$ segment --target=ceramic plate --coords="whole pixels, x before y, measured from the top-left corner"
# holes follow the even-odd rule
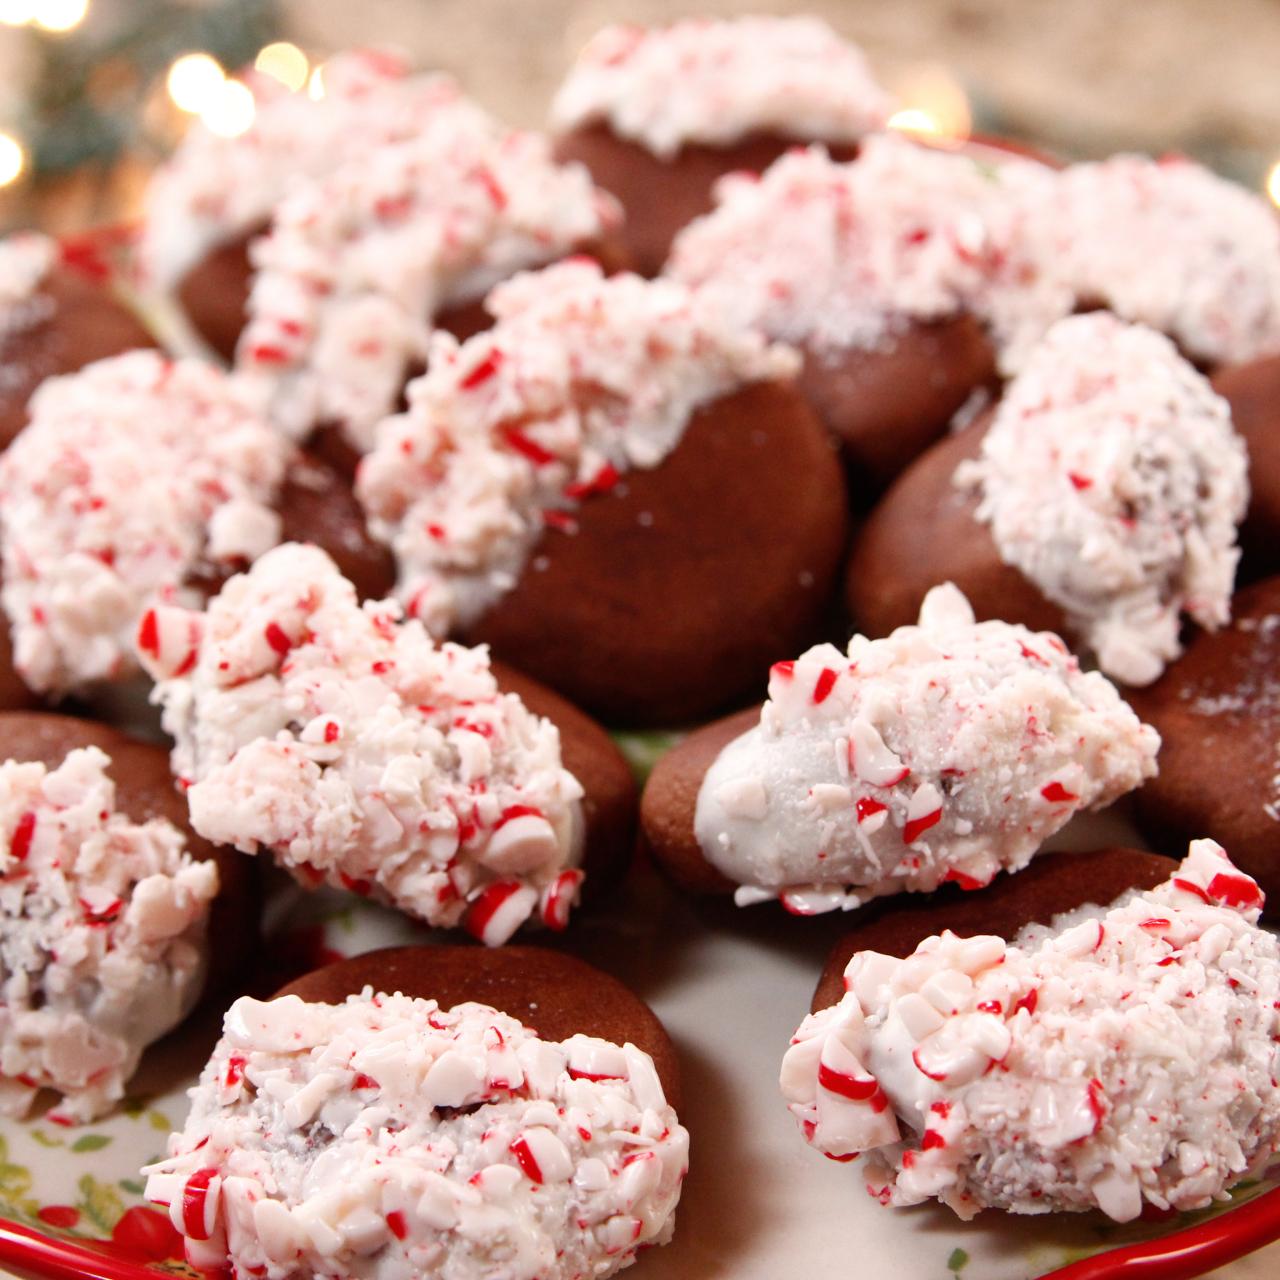
[[[686,1082],[682,1118],[692,1134],[692,1162],[672,1246],[647,1253],[630,1273],[638,1280],[776,1280],[781,1276],[838,1274],[856,1257],[859,1274],[909,1280],[1028,1280],[1053,1274],[1064,1280],[1196,1276],[1280,1236],[1280,1177],[1237,1189],[1230,1203],[1214,1210],[1119,1226],[1096,1214],[1016,1218],[990,1211],[965,1224],[942,1208],[884,1210],[865,1194],[856,1165],[831,1164],[803,1144],[776,1090],[778,1066],[789,1037],[806,1010],[825,954],[846,925],[837,917],[793,918],[769,906],[740,911],[725,903],[692,905],[647,867],[638,866],[617,901],[600,913],[582,913],[556,944],[619,976],[656,1008],[678,1045]],[[197,1016],[147,1055],[124,1107],[95,1125],[59,1129],[41,1115],[0,1129],[0,1266],[40,1277],[99,1276],[123,1280],[182,1270],[179,1239],[164,1216],[143,1206],[138,1167],[162,1153],[169,1131],[184,1121],[186,1096],[218,1033],[218,1010]],[[254,993],[268,994],[295,974],[339,956],[409,941],[439,941],[392,912],[326,891],[310,896],[281,883],[270,896],[269,943],[253,974]],[[1136,841],[1125,817],[1077,819],[1053,844],[1065,847]],[[652,737],[625,744],[640,765],[659,746]]]

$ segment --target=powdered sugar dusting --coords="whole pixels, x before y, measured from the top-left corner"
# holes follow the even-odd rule
[[[855,907],[875,896],[904,891],[930,891],[948,880],[970,889],[983,887],[1001,870],[1021,870],[1047,838],[1079,811],[1104,807],[1154,774],[1158,735],[1140,721],[1102,674],[1083,672],[1057,636],[999,622],[976,623],[965,598],[949,583],[928,593],[918,626],[901,627],[883,640],[855,636],[846,655],[831,645],[818,645],[794,661],[774,665],[759,726],[729,744],[706,773],[698,798],[694,828],[707,859],[737,884],[740,905],[775,897],[796,914]]]
[[[209,905],[219,887],[215,865],[189,859],[182,834],[164,819],[137,824],[115,808],[115,786],[106,773],[110,758],[96,747],[71,751],[57,769],[10,760],[0,765],[0,1094],[0,1113],[21,1117],[44,1087],[64,1094],[49,1118],[64,1122],[94,1119],[120,1099],[145,1047],[179,1023],[199,998],[206,967],[205,929]]]
[[[297,183],[329,174],[344,160],[361,157],[381,143],[414,136],[425,118],[438,111],[484,113],[464,100],[454,81],[438,75],[411,76],[401,60],[382,52],[358,51],[331,56],[324,64],[324,94],[318,101],[303,93],[292,93],[270,76],[249,75],[256,106],[250,129],[233,139],[217,135],[194,122],[177,151],[152,177],[148,190],[138,257],[145,287],[169,291],[210,249],[267,225],[275,209]]]
[[[1005,361],[1015,361],[1022,347],[1070,304],[1069,295],[1047,276],[1028,231],[1022,190],[1043,184],[1049,171],[1012,156],[997,169],[981,165],[971,158],[919,145],[893,134],[868,139],[856,161],[838,165],[819,147],[784,155],[762,177],[731,175],[719,183],[717,210],[690,224],[677,236],[666,271],[676,279],[717,296],[772,337],[801,344],[819,353],[890,347],[896,332],[909,323],[937,321],[967,311],[987,323]]]
[[[547,526],[564,527],[579,503],[608,491],[629,468],[657,466],[677,445],[695,408],[746,383],[791,375],[797,366],[793,353],[769,344],[714,304],[673,283],[624,274],[605,279],[597,264],[578,260],[517,277],[494,290],[487,304],[497,319],[496,327],[460,345],[447,333],[434,335],[427,374],[410,385],[408,410],[380,424],[375,449],[362,460],[356,486],[375,535],[394,548],[399,568],[399,593],[410,612],[438,634],[471,622],[515,583],[534,544]]]
[[[651,1056],[634,1047],[577,1034],[563,1042],[545,1041],[507,1014],[474,1002],[443,1010],[436,1002],[366,989],[337,1005],[304,1002],[294,995],[263,1002],[243,997],[228,1010],[221,1039],[194,1090],[186,1128],[169,1140],[169,1157],[147,1169],[147,1196],[166,1206],[195,1266],[278,1277],[340,1274],[365,1280],[411,1280],[426,1275],[551,1280],[609,1276],[634,1262],[637,1251],[669,1241],[688,1159],[688,1135],[667,1102]]]
[[[1243,444],[1232,428],[1228,406],[1164,336],[1101,312],[1064,319],[1053,327],[1004,394],[977,460],[961,464],[955,481],[979,492],[978,519],[989,525],[1003,561],[1017,567],[1051,600],[1064,609],[1105,672],[1131,685],[1149,684],[1181,650],[1178,635],[1182,613],[1211,630],[1227,622],[1237,561],[1236,530],[1248,504],[1247,461]]]
[[[859,48],[839,38],[826,24],[812,17],[745,16],[723,21],[685,20],[664,28],[609,26],[598,32],[583,49],[552,103],[552,121],[559,132],[602,121],[618,136],[640,143],[657,156],[671,158],[687,143],[729,145],[753,133],[779,134],[805,141],[852,142],[884,126],[892,109],[891,98],[876,82]]]
[[[1165,332],[1192,358],[1208,362],[1243,362],[1280,351],[1280,220],[1266,199],[1185,159],[1119,155],[1102,162],[1070,166],[1040,192],[1044,199],[1034,214],[1042,227],[1044,261],[1076,298]]]
[[[809,1142],[839,1160],[867,1151],[867,1190],[884,1204],[911,1205],[936,1197],[967,1219],[986,1206],[1022,1213],[1099,1209],[1120,1222],[1137,1218],[1144,1205],[1190,1211],[1224,1198],[1229,1186],[1262,1170],[1280,1143],[1279,1029],[1280,943],[1257,925],[1263,894],[1212,841],[1200,840],[1168,883],[1071,922],[1026,931],[1011,945],[996,937],[959,938],[949,932],[927,939],[904,961],[869,951],[855,954],[845,972],[846,994],[838,1004],[805,1019],[782,1063],[782,1092]]]
[[[286,544],[260,558],[248,573],[231,579],[203,614],[161,606],[144,618],[138,636],[142,660],[156,679],[164,727],[174,738],[173,769],[186,786],[192,824],[203,837],[252,853],[267,850],[305,885],[326,883],[380,899],[436,926],[463,923],[486,943],[502,943],[535,911],[552,927],[563,927],[583,874],[573,868],[581,845],[580,785],[562,766],[556,726],[531,714],[516,695],[499,693],[485,650],[434,644],[419,622],[403,623],[395,601],[358,605],[355,590],[319,548]]]
[[[270,508],[285,468],[290,446],[254,412],[240,389],[220,371],[194,360],[171,362],[156,352],[138,351],[93,364],[78,373],[46,381],[32,399],[29,424],[0,459],[0,532],[4,556],[3,604],[12,628],[16,667],[29,687],[58,695],[134,671],[133,632],[150,598],[197,599],[187,585],[194,575],[249,560],[279,539],[279,519]]]
[[[375,423],[392,410],[412,366],[425,360],[434,314],[448,305],[476,300],[497,282],[523,269],[548,263],[601,238],[621,217],[615,201],[594,188],[584,167],[554,163],[547,139],[532,133],[506,132],[468,106],[429,114],[413,139],[374,147],[317,182],[304,184],[279,206],[271,234],[254,245],[253,258],[258,270],[249,303],[249,321],[238,348],[238,365],[268,404],[274,420],[296,439],[323,423],[338,423],[361,453],[372,446]]]
[[[0,240],[0,342],[15,333],[31,328],[50,314],[52,302],[39,292],[58,258],[58,247],[54,240],[37,232],[18,232]]]

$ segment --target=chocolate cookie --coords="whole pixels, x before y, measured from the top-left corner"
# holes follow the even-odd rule
[[[571,130],[557,139],[555,154],[560,161],[581,163],[589,170],[596,184],[617,198],[625,211],[622,235],[634,269],[645,275],[655,275],[661,270],[677,232],[713,207],[713,186],[723,175],[733,172],[761,173],[789,149],[801,144],[796,139],[763,132],[722,147],[687,142],[672,158],[656,156],[643,146],[615,135],[606,125],[597,123]],[[857,152],[856,146],[832,144],[829,149],[834,159],[851,159]]]
[[[657,761],[642,792],[640,812],[642,843],[682,890],[696,894],[731,894],[737,886],[707,861],[695,835],[694,821],[700,787],[707,771],[729,743],[759,723],[760,708],[756,706],[726,717],[694,731]]]
[[[1161,855],[1128,848],[1110,848],[1097,851],[1043,854],[1018,876],[1004,877],[980,893],[965,893],[957,886],[947,886],[923,903],[900,900],[872,910],[833,950],[822,972],[811,1005],[813,1012],[836,1004],[844,993],[843,974],[850,959],[856,952],[871,950],[901,958],[911,954],[922,940],[947,929],[963,937],[989,933],[1010,940],[1026,923],[1048,924],[1053,916],[1090,904],[1105,906],[1130,889],[1149,890],[1169,879],[1177,871],[1178,861]]]
[[[1000,622],[978,624],[959,591],[948,585],[929,592],[917,624],[876,641],[856,636],[844,653],[833,645],[817,645],[794,660],[773,664],[764,708],[741,713],[698,730],[655,765],[641,802],[644,842],[681,887],[694,893],[731,893],[742,907],[776,900],[790,913],[803,916],[861,908],[884,894],[931,893],[948,882],[977,890],[1003,872],[1020,872],[1075,813],[1107,807],[1154,773],[1158,739],[1098,673],[1085,673],[1056,638]]]
[[[1247,456],[1224,401],[1165,336],[1100,311],[1061,319],[1034,348],[990,415],[935,446],[905,473],[868,520],[855,544],[846,577],[846,600],[857,624],[875,634],[906,622],[930,585],[949,579],[968,595],[976,612],[1063,633],[1109,677],[1135,688],[1152,683],[1178,654],[1186,621],[1212,630],[1228,619],[1231,587],[1238,559],[1237,532],[1248,502]]]
[[[572,530],[546,529],[515,586],[464,633],[467,643],[488,643],[496,655],[543,681],[611,724],[672,724],[698,719],[756,688],[769,662],[814,638],[843,552],[848,520],[838,459],[804,398],[792,387],[759,382],[695,409],[679,445],[657,468],[627,472],[625,482],[579,506]]]
[[[250,861],[229,848],[211,846],[190,828],[185,802],[173,784],[166,748],[137,740],[107,725],[48,712],[0,712],[0,759],[41,762],[49,769],[56,769],[73,749],[95,746],[112,757],[108,771],[116,785],[117,805],[134,822],[165,819],[183,834],[188,852],[197,860],[215,862],[218,868],[219,890],[210,910],[208,936],[214,943],[209,950],[208,994],[229,991],[256,947],[259,927],[258,877]]]
[[[1247,587],[1232,599],[1232,622],[1218,633],[1196,635],[1183,655],[1154,686],[1133,693],[1134,706],[1160,733],[1159,775],[1138,795],[1138,816],[1152,839],[1168,843],[1206,835],[1220,842],[1240,868],[1255,879],[1267,895],[1272,913],[1280,906],[1280,820],[1277,816],[1277,755],[1280,745],[1280,578],[1270,578]]]
[[[156,344],[138,319],[93,275],[64,264],[54,267],[39,288],[40,318],[35,324],[6,333],[0,341],[0,369],[4,373],[0,398],[0,449],[6,448],[26,423],[28,399],[46,378],[72,372],[88,364],[136,348],[152,347]]]
[[[610,736],[599,724],[549,688],[497,660],[490,665],[501,692],[517,694],[530,711],[549,720],[559,731],[563,765],[583,786],[582,809],[585,831],[582,867],[588,875],[582,892],[589,901],[617,885],[626,874],[634,847],[637,818],[637,792],[631,768]]]
[[[1234,428],[1244,440],[1249,456],[1249,508],[1239,534],[1243,554],[1239,579],[1247,581],[1280,571],[1280,355],[1243,364],[1220,367],[1210,378],[1214,389],[1229,401]]]
[[[579,1033],[623,1044],[630,1041],[653,1058],[669,1103],[678,1109],[680,1088],[679,1063],[669,1036],[651,1009],[618,980],[571,956],[539,947],[509,946],[496,950],[450,946],[409,946],[371,952],[321,968],[285,986],[277,995],[295,995],[307,1001],[335,1003],[370,986],[379,992],[434,999],[445,1009],[467,1001],[486,1004],[518,1019],[545,1039],[562,1040]]]
[[[996,386],[995,351],[981,323],[965,314],[932,323],[912,323],[897,331],[882,345],[870,350],[851,348],[826,352],[803,346],[804,364],[797,385],[807,395],[825,426],[840,441],[848,468],[851,490],[857,505],[868,507],[906,467],[940,436],[975,391]]]
[[[858,531],[845,574],[845,601],[857,630],[876,638],[915,621],[925,594],[939,582],[952,582],[965,594],[979,620],[1000,619],[1062,634],[1066,629],[1066,618],[1018,569],[1003,562],[987,527],[976,519],[977,495],[954,484],[959,463],[977,457],[993,415],[989,410],[964,429],[940,441],[913,462],[877,504]]]

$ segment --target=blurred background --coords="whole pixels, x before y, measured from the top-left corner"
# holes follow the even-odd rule
[[[486,105],[516,124],[537,125],[572,54],[594,28],[608,21],[658,22],[693,13],[816,12],[864,46],[883,81],[898,94],[910,125],[956,136],[975,131],[1026,141],[1065,156],[1096,156],[1124,148],[1184,152],[1280,200],[1280,2],[1271,0],[894,0],[776,0],[768,4],[650,0],[129,0],[0,0],[0,228],[36,223],[55,231],[129,218],[147,173],[196,115],[223,133],[242,132],[252,119],[253,99],[230,73],[253,63],[303,93],[323,94],[323,61],[329,52],[355,44],[395,45],[421,66],[450,70]]]

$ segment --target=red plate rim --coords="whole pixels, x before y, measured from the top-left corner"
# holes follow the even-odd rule
[[[1275,1187],[1250,1201],[1205,1222],[1186,1227],[1159,1238],[1102,1252],[1046,1274],[1041,1280],[1193,1280],[1212,1269],[1241,1258],[1280,1237],[1280,1187]],[[160,1268],[119,1258],[76,1241],[43,1234],[37,1230],[0,1218],[0,1266],[15,1274],[39,1280],[153,1280],[168,1273]]]

